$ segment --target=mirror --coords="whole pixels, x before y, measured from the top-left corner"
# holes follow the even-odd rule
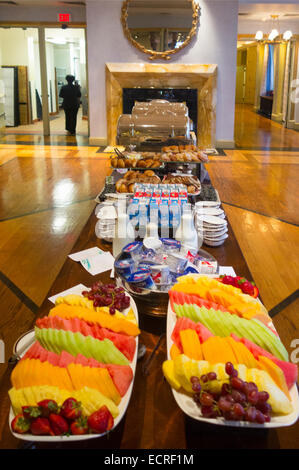
[[[140,50],[149,55],[151,59],[160,58],[168,60],[175,53],[184,48],[195,34],[199,21],[199,14],[200,8],[194,0],[126,0],[123,2],[121,19],[125,35],[132,44]]]

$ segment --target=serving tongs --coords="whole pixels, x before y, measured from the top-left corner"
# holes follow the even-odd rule
[[[117,148],[114,148],[114,150],[117,156],[122,158],[129,159],[129,157],[123,153]]]

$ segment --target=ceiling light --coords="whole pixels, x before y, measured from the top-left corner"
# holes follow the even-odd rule
[[[279,36],[279,33],[277,29],[272,29],[272,30],[269,35],[268,38],[271,42],[272,41],[278,36]]]
[[[260,41],[261,40],[263,39],[263,32],[260,30],[256,32],[255,39]]]
[[[284,40],[287,41],[292,37],[292,32],[289,30],[288,30],[284,32],[283,37]]]

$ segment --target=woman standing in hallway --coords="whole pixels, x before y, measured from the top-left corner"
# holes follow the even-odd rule
[[[67,85],[62,86],[59,95],[63,100],[62,106],[64,110],[65,114],[65,127],[69,135],[75,135],[76,131],[77,115],[80,104],[81,93],[79,85],[73,84],[75,77],[71,75],[66,76]]]

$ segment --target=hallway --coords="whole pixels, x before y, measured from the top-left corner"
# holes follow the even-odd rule
[[[236,104],[235,111],[235,144],[236,148],[257,149],[265,150],[269,149],[274,150],[286,149],[290,150],[299,149],[299,132],[292,129],[288,129],[279,123],[265,117],[255,112],[252,105],[242,104]]]

